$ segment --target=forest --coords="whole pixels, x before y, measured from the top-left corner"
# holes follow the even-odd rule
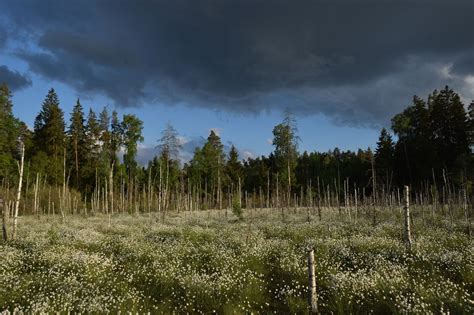
[[[109,112],[106,107],[98,114],[92,108],[85,110],[78,99],[67,123],[54,88],[47,93],[32,129],[13,115],[12,94],[4,83],[0,89],[0,175],[2,199],[6,201],[13,200],[19,177],[18,161],[24,148],[24,213],[53,212],[53,204],[77,212],[92,211],[113,212],[118,205],[121,212],[146,212],[152,209],[222,209],[232,204],[235,195],[245,205],[250,204],[268,207],[308,203],[321,198],[333,199],[333,204],[342,203],[345,195],[350,194],[375,201],[384,200],[405,185],[410,185],[412,193],[445,203],[448,193],[465,190],[471,196],[474,171],[472,148],[474,141],[474,101],[465,107],[458,94],[447,86],[440,91],[434,90],[425,100],[415,95],[410,106],[392,118],[391,127],[393,134],[383,127],[374,150],[370,148],[354,151],[341,151],[337,147],[327,152],[299,152],[297,121],[292,113],[285,112],[283,121],[272,129],[274,150],[270,155],[242,161],[235,146],[227,153],[218,135],[211,131],[204,146],[196,148],[192,159],[184,163],[179,160],[180,144],[177,131],[169,123],[155,142],[161,153],[146,165],[136,163],[138,144],[144,140],[142,134],[143,124],[138,116],[125,114],[120,118],[116,111]]]

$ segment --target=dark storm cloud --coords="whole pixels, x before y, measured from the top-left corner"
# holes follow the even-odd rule
[[[2,24],[0,24],[0,48],[3,48],[5,46],[6,40],[7,38],[6,33],[3,27],[2,28]]]
[[[7,66],[2,65],[1,67],[0,65],[0,84],[5,83],[8,85],[11,90],[16,91],[26,87],[31,86],[32,82],[31,81],[27,76],[23,75],[19,72],[10,70]]]
[[[301,114],[324,113],[342,123],[361,124],[382,122],[405,105],[414,93],[423,93],[446,84],[447,79],[439,69],[448,64],[455,75],[474,74],[472,65],[474,1],[406,0],[265,1],[261,0],[87,1],[61,1],[5,0],[0,6],[11,26],[22,36],[34,38],[38,46],[38,50],[24,49],[16,54],[27,61],[32,71],[49,78],[68,83],[82,93],[104,93],[120,106],[137,106],[144,102],[172,104],[180,102],[226,111],[251,112],[288,107]],[[469,91],[461,77],[451,82],[463,91]]]

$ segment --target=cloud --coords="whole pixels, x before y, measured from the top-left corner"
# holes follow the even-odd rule
[[[246,160],[250,158],[253,159],[255,158],[255,154],[252,152],[247,150],[243,150],[241,155],[244,160]]]
[[[182,147],[179,153],[179,158],[182,163],[187,163],[193,158],[196,148],[202,148],[207,140],[203,137],[190,137],[178,136],[178,139]],[[160,155],[160,150],[155,146],[144,144],[138,144],[137,161],[140,165],[145,165],[156,156]],[[249,150],[239,150],[237,147],[240,158],[245,160],[249,158],[255,158],[255,154]],[[231,141],[224,144],[224,151],[227,156],[230,151],[232,145]]]
[[[6,83],[11,90],[15,91],[20,90],[27,87],[32,85],[31,79],[28,77],[16,71],[10,70],[7,66],[3,65],[1,66],[0,67],[0,83]]]
[[[3,28],[1,23],[0,26],[0,48],[3,48],[5,45],[7,39],[7,35],[4,29]]]
[[[4,0],[0,5],[0,13],[19,37],[32,39],[37,48],[23,47],[16,55],[27,62],[32,71],[45,77],[67,83],[81,93],[104,94],[120,106],[137,106],[156,103],[172,105],[178,103],[240,113],[255,113],[289,107],[297,114],[304,115],[322,113],[343,124],[372,125],[386,122],[388,115],[401,110],[416,92],[421,94],[450,82],[465,93],[464,98],[474,97],[462,79],[474,73],[473,53],[474,49],[471,33],[474,2],[470,0],[387,0],[383,1],[367,0],[298,0],[294,1],[274,0],[187,0],[165,1],[128,0],[66,1]],[[452,81],[437,70],[452,64],[451,72],[461,79]]]

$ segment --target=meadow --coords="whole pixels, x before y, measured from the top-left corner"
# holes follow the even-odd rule
[[[403,217],[400,209],[394,208],[377,212],[377,223],[373,225],[370,208],[350,217],[347,212],[324,208],[320,219],[314,209],[266,209],[244,210],[242,221],[229,211],[215,210],[159,214],[126,215],[62,216],[24,216],[19,218],[17,240],[0,243],[0,311],[21,311],[31,313],[71,312],[114,313],[211,313],[228,314],[271,313],[300,314],[308,312],[308,289],[307,250],[314,247],[316,262],[316,278],[319,309],[321,313],[348,314],[474,314],[473,241],[467,234],[462,214],[447,216],[441,211],[419,208],[412,211],[413,246],[409,252],[402,241]]]

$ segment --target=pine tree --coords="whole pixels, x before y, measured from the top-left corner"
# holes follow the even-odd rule
[[[46,157],[49,162],[46,171],[51,184],[61,184],[63,176],[63,157],[65,149],[65,125],[63,112],[59,106],[59,101],[56,93],[54,89],[50,89],[44,101],[40,112],[35,119],[34,128],[34,146],[36,153]]]
[[[203,147],[202,151],[208,173],[213,180],[216,179],[217,173],[218,170],[222,170],[224,163],[225,157],[223,149],[223,145],[219,136],[215,132],[214,130],[211,130],[206,142]]]

